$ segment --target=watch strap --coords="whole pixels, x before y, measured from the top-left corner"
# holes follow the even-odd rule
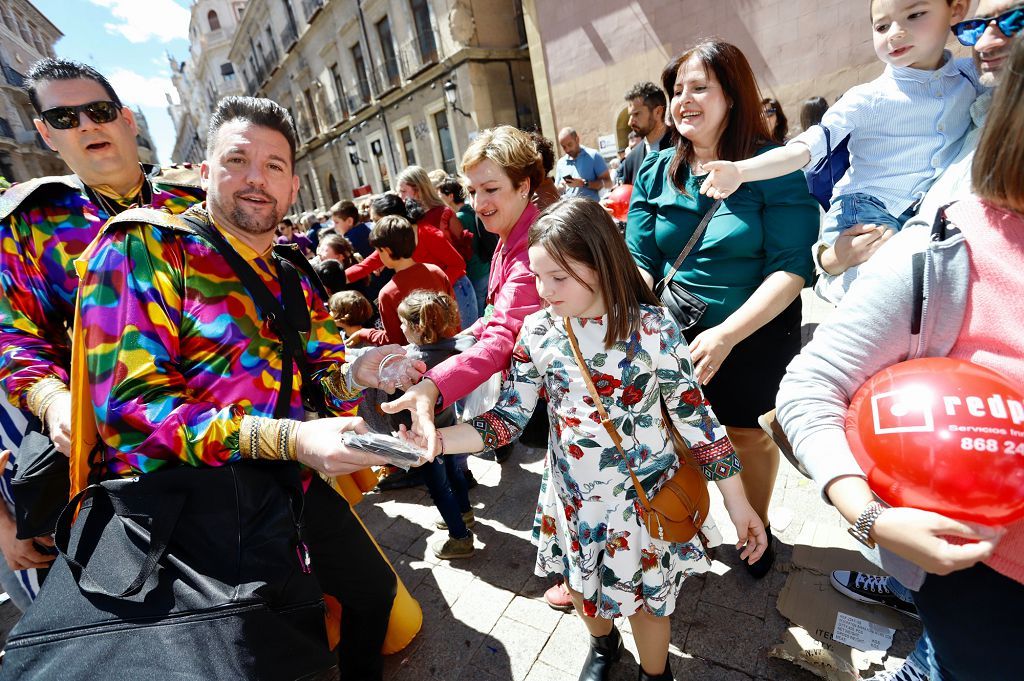
[[[875,548],[875,541],[871,538],[870,533],[877,519],[888,507],[877,501],[874,501],[868,504],[848,531],[856,540],[871,549]]]

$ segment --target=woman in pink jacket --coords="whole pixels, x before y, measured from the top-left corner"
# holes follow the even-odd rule
[[[462,334],[474,336],[478,340],[472,347],[436,366],[425,374],[423,380],[394,401],[381,406],[389,414],[408,409],[412,414],[414,429],[424,434],[428,442],[435,443],[433,418],[436,409],[444,408],[467,395],[497,372],[509,369],[513,347],[525,317],[540,308],[540,301],[529,265],[527,251],[527,233],[540,211],[529,201],[543,177],[543,170],[536,149],[528,135],[511,126],[500,126],[481,132],[463,155],[462,168],[473,207],[486,230],[499,236],[499,244],[492,259],[485,315]],[[438,453],[430,451],[431,458]]]

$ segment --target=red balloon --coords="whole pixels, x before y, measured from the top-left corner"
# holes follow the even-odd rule
[[[613,218],[618,221],[626,221],[628,213],[633,186],[629,184],[623,184],[614,188],[605,199],[605,203],[612,212]]]
[[[950,358],[926,358],[906,361],[884,369],[867,381],[855,394],[847,414],[846,433],[853,454],[867,476],[870,488],[886,503],[932,511],[953,518],[991,525],[1004,525],[1024,517],[1024,397],[1019,389],[997,373],[972,363]]]

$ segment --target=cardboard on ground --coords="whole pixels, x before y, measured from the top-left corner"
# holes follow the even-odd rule
[[[903,626],[900,616],[887,608],[859,603],[838,593],[830,584],[830,573],[837,569],[854,570],[876,574],[882,571],[863,557],[855,547],[854,541],[842,527],[808,522],[794,547],[792,569],[785,585],[780,593],[777,605],[778,611],[794,625],[787,630],[783,641],[770,651],[773,656],[790,661],[829,681],[858,681],[860,672],[872,665],[881,665],[886,655],[882,650],[864,652],[834,640],[834,631],[839,611],[855,618],[895,630]]]

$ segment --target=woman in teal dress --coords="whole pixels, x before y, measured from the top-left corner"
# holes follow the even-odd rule
[[[749,500],[767,528],[769,504],[779,462],[779,452],[770,438],[757,425],[758,416],[774,408],[775,395],[788,362],[800,351],[800,290],[813,282],[811,249],[819,230],[819,210],[808,192],[803,173],[797,172],[776,179],[745,184],[718,207],[705,232],[673,278],[708,305],[699,322],[685,332],[699,382],[733,443],[743,466],[741,477]],[[737,47],[714,39],[702,42],[669,63],[662,75],[677,139],[675,147],[647,156],[634,185],[626,232],[627,245],[646,280],[653,285],[665,277],[713,201],[698,192],[705,176],[702,165],[719,159],[743,159],[772,147],[755,79],[746,58]],[[755,577],[763,577],[774,562],[772,543],[759,561],[746,567]]]

